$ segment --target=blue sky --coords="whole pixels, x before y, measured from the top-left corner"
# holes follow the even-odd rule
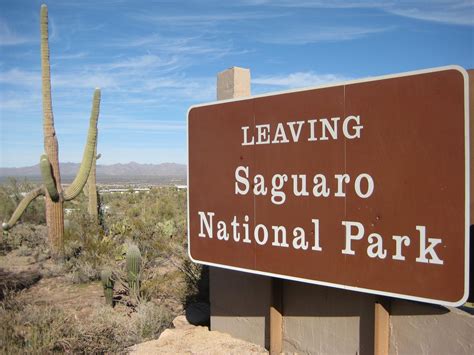
[[[391,1],[359,0],[279,0],[188,1],[116,0],[52,0],[47,3],[49,9],[51,64],[55,124],[60,146],[60,161],[80,162],[89,119],[92,94],[95,87],[102,87],[98,153],[103,153],[99,164],[125,163],[131,161],[143,163],[177,162],[186,164],[186,113],[190,105],[215,100],[216,73],[232,66],[251,68],[253,94],[317,85],[329,82],[361,78],[454,64],[474,69],[474,4],[472,0]],[[43,151],[39,42],[39,16],[41,0],[0,0],[0,167],[35,165]]]

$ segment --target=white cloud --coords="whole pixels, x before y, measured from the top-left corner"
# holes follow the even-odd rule
[[[262,42],[267,43],[291,45],[301,45],[322,42],[332,42],[352,40],[363,38],[369,35],[390,31],[395,27],[368,28],[360,27],[348,27],[338,26],[340,27],[310,28],[312,27],[303,28],[301,27],[296,30],[287,30],[265,34],[257,38]]]
[[[171,75],[169,76],[165,76],[145,79],[141,83],[140,90],[143,92],[156,93],[155,103],[158,98],[160,103],[167,102],[181,102],[184,100],[188,102],[192,101],[197,102],[210,101],[214,99],[216,95],[215,88],[216,82],[214,78],[198,77],[188,77],[184,75]]]
[[[7,23],[1,19],[0,20],[0,46],[4,46],[15,45],[23,44],[29,42],[31,42],[31,39],[27,38],[27,37],[16,34],[13,30],[11,30]]]
[[[455,25],[463,25],[474,26],[474,2],[471,0],[401,0],[397,1],[391,0],[381,0],[377,1],[369,0],[352,1],[336,0],[243,0],[244,4],[257,6],[261,5],[294,8],[326,8],[341,9],[364,8],[371,8],[376,9],[398,16],[420,20],[436,22]]]
[[[103,130],[117,130],[131,132],[135,131],[154,132],[182,131],[186,129],[186,126],[184,122],[180,122],[165,120],[140,119],[124,118],[109,116],[105,116],[101,122],[100,129]]]
[[[302,87],[316,86],[328,83],[339,82],[350,80],[352,78],[337,74],[318,74],[311,71],[307,72],[299,72],[282,75],[260,76],[252,79],[252,84],[273,87],[277,87],[283,89],[299,88]]]
[[[79,75],[76,73],[61,74],[61,73],[51,75],[52,85],[53,89],[56,87],[79,88],[89,88],[102,87],[113,88],[118,86],[117,80],[111,75],[93,72],[94,73],[82,73]],[[27,71],[15,68],[10,70],[0,73],[0,83],[16,86],[35,88],[39,88],[41,81],[41,72]]]
[[[55,22],[54,17],[49,14],[48,17],[48,34],[49,42],[59,41],[61,39],[59,35],[58,27]]]
[[[116,79],[111,75],[100,73],[92,72],[94,73],[81,73],[78,75],[77,73],[73,74],[74,73],[52,75],[52,87],[72,88],[81,89],[90,89],[92,90],[97,87],[102,88],[108,88],[112,89],[117,88],[119,84]]]
[[[404,1],[399,4],[395,4],[392,6],[387,6],[386,11],[395,15],[426,21],[429,21],[457,25],[463,25],[474,26],[474,1],[432,1],[428,3],[419,1]]]
[[[164,60],[160,57],[155,55],[144,55],[142,56],[132,57],[119,61],[113,62],[108,64],[101,67],[106,70],[123,69],[135,69],[148,68],[164,67],[176,64],[178,59],[174,58],[170,58],[169,60]]]
[[[41,78],[41,74],[38,72],[30,71],[26,71],[15,68],[8,70],[0,73],[0,83],[18,86],[33,87],[39,87]]]
[[[51,61],[58,60],[80,59],[84,58],[89,54],[86,52],[76,52],[78,53],[73,53],[55,54],[53,58],[51,58]]]
[[[61,96],[61,103],[74,97],[76,90],[84,89],[92,91],[96,86],[105,90],[110,98],[112,95],[125,94],[125,97],[114,97],[122,103],[139,104],[146,101],[148,105],[159,106],[166,102],[177,102],[181,100],[192,101],[206,101],[213,100],[215,96],[215,79],[203,77],[189,77],[183,74],[175,74],[151,70],[146,64],[148,58],[141,61],[126,60],[108,65],[111,71],[103,71],[103,65],[86,67],[80,72],[52,73],[52,81],[53,97]],[[15,68],[0,73],[0,83],[25,89],[34,92],[41,90],[41,72],[27,71]],[[22,101],[23,91],[18,91],[16,97],[10,97],[8,107],[13,109]],[[70,93],[57,90],[63,88],[71,89]]]
[[[170,25],[174,27],[207,26],[211,26],[225,22],[229,23],[234,22],[251,21],[268,19],[286,16],[286,14],[273,14],[266,12],[235,12],[231,13],[210,14],[182,15],[176,15],[174,16],[170,15],[164,16],[148,15],[137,15],[133,17],[140,20]]]
[[[1,103],[0,112],[4,112],[10,110],[25,111],[25,108],[30,108],[36,104],[39,108],[40,101],[39,97],[33,99],[29,97],[27,99],[22,95],[17,95],[16,97],[6,98],[2,97]],[[9,117],[4,117],[7,119]]]
[[[170,37],[157,34],[151,34],[151,35],[125,39],[121,39],[117,42],[115,42],[115,46],[120,47],[142,47],[148,50],[152,50],[165,56],[178,56],[182,60],[186,60],[187,56],[206,55],[212,58],[222,57],[224,55],[230,54],[233,49],[231,43],[228,41],[215,39],[207,39],[202,36],[182,36]]]
[[[362,0],[358,1],[336,0],[243,0],[243,3],[249,5],[261,5],[285,7],[313,8],[356,8],[377,7],[385,3],[390,3],[394,1],[379,0],[381,1]]]

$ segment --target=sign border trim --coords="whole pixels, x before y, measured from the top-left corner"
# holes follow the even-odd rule
[[[424,302],[446,306],[454,307],[458,307],[462,305],[467,301],[469,294],[469,261],[470,239],[470,136],[469,126],[470,122],[469,107],[469,76],[466,70],[462,67],[458,65],[445,66],[366,78],[326,84],[318,86],[301,88],[267,93],[253,96],[236,98],[216,101],[201,104],[193,105],[187,110],[186,125],[186,150],[188,155],[187,172],[187,227],[188,255],[192,262],[204,265],[223,268],[230,270],[300,282],[346,290],[366,293],[409,300],[413,301]],[[361,83],[425,74],[450,70],[455,70],[461,73],[464,79],[464,125],[465,185],[465,243],[464,294],[462,298],[455,302],[450,302],[441,300],[408,295],[365,288],[308,279],[286,275],[214,263],[196,259],[192,257],[191,250],[190,223],[189,202],[190,179],[189,172],[189,115],[192,109],[202,107],[240,101],[251,100],[257,98],[321,89],[339,86],[343,86]]]

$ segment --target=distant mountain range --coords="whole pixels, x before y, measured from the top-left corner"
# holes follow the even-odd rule
[[[142,180],[147,180],[154,179],[158,180],[174,178],[180,180],[186,179],[187,166],[184,164],[171,163],[153,164],[140,164],[135,162],[131,162],[126,164],[121,164],[103,165],[97,164],[97,181],[123,180],[132,181],[135,179]],[[25,177],[34,180],[40,179],[40,171],[39,164],[33,166],[14,168],[0,168],[0,178],[13,177]],[[76,174],[80,165],[79,163],[60,163],[61,176],[63,180],[71,180]]]

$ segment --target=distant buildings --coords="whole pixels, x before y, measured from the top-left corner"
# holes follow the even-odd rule
[[[113,188],[101,189],[99,190],[99,194],[113,193],[119,193],[123,194],[124,193],[137,193],[144,192],[149,193],[151,189],[149,188],[129,187],[131,188]]]
[[[120,193],[120,194],[129,193],[139,193],[141,192],[148,193],[152,190],[151,189],[150,187],[136,187],[130,186],[132,187],[106,187],[99,189],[99,194]],[[187,185],[183,185],[175,184],[172,186],[178,190],[185,190],[187,189]],[[168,187],[166,186],[159,186],[158,188],[164,187]]]

